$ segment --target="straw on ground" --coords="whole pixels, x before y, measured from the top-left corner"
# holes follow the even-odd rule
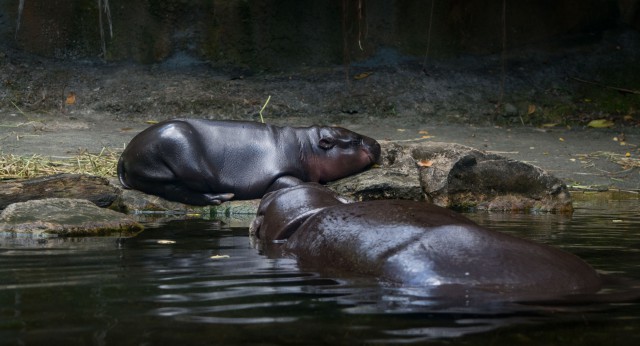
[[[120,153],[109,149],[103,148],[99,154],[93,154],[84,152],[68,157],[48,157],[40,155],[21,156],[10,154],[0,154],[0,179],[20,179],[33,178],[48,175],[64,173],[87,174],[108,177],[115,176],[117,163]]]

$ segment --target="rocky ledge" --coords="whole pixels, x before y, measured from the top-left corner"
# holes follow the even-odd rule
[[[381,164],[365,172],[328,184],[330,188],[347,198],[355,200],[388,199],[426,200],[442,207],[508,211],[529,211],[572,212],[572,203],[568,189],[563,182],[538,167],[457,144],[432,142],[401,143],[395,142],[382,142]],[[192,214],[211,216],[228,216],[234,214],[254,215],[259,201],[231,201],[218,206],[196,207],[168,201],[136,191],[123,189],[116,179],[67,174],[33,179],[0,182],[0,208],[5,208],[0,217],[0,232],[51,234],[63,236],[91,235],[111,233],[131,234],[142,228],[124,213],[150,212]]]
[[[503,211],[528,211],[569,212],[573,210],[570,194],[565,183],[540,168],[520,161],[512,160],[496,154],[488,154],[470,147],[451,143],[429,142],[402,144],[388,142],[383,144],[382,164],[377,168],[341,180],[328,185],[340,194],[353,197],[358,200],[385,199],[394,198],[401,199],[426,200],[439,206],[451,208]]]

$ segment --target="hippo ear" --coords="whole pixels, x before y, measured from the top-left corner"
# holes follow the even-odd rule
[[[319,147],[325,150],[328,150],[334,147],[335,145],[335,141],[333,138],[329,137],[324,137],[320,139],[319,143]]]

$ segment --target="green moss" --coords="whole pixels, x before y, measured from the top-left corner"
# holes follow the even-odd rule
[[[640,65],[633,60],[626,63],[613,66],[607,66],[595,71],[592,78],[584,78],[599,84],[593,84],[584,82],[576,81],[578,83],[574,100],[581,110],[587,114],[597,114],[603,117],[611,117],[615,120],[619,120],[627,114],[637,115],[640,108]],[[625,89],[630,92],[626,92],[619,89]]]
[[[577,108],[575,104],[571,103],[557,103],[546,107],[542,107],[542,109],[539,113],[537,117],[532,123],[533,125],[540,126],[547,124],[567,125],[571,122],[570,120],[576,112]]]

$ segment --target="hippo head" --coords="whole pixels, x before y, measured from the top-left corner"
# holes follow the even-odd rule
[[[268,243],[285,239],[292,235],[305,220],[323,208],[348,202],[326,187],[316,183],[302,183],[299,185],[274,191],[267,194],[263,197],[258,208],[257,215],[250,227],[250,233],[253,234],[263,242]]]
[[[380,157],[381,149],[379,143],[373,139],[340,127],[314,127],[310,138],[313,154],[309,156],[305,162],[308,174],[309,181],[324,183],[342,178],[362,171],[376,163]]]

